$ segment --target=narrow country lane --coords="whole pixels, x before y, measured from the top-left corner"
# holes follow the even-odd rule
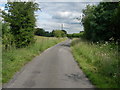
[[[86,78],[82,71],[77,64],[74,59],[71,53],[70,46],[71,40],[67,39],[69,40],[67,40],[52,47],[48,49],[38,56],[36,57],[30,62],[23,67],[14,77],[8,84],[4,85],[5,88],[93,88],[94,86],[89,82],[88,78]]]

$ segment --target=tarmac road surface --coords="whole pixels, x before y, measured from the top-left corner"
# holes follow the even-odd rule
[[[71,52],[70,46],[71,40],[69,39],[56,45],[46,50],[38,56],[33,59],[32,61],[27,64],[15,75],[11,81],[3,86],[5,88],[92,88],[94,87],[86,77],[75,61]]]

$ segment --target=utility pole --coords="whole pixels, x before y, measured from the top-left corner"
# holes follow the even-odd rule
[[[61,30],[63,30],[63,24],[61,24]]]

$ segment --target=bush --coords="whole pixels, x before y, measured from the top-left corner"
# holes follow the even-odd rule
[[[16,47],[19,48],[28,46],[31,42],[32,44],[34,40],[34,30],[36,18],[35,20],[34,10],[35,11],[39,9],[38,6],[38,4],[33,2],[7,2],[5,9],[6,7],[6,11],[7,9],[9,13],[4,13],[6,12],[2,11],[2,16],[4,19],[4,21],[9,23],[10,24],[10,28],[9,30],[12,35],[13,35],[15,40],[14,39]],[[5,35],[4,37],[6,38]]]
[[[118,41],[120,39],[119,35],[120,35],[119,29],[120,31],[119,23],[120,25],[119,20],[119,18],[117,19],[115,18],[119,17],[120,17],[120,8],[119,10],[120,6],[120,3],[118,2],[103,2],[99,3],[99,4],[95,6],[96,5],[87,5],[86,9],[83,10],[84,16],[82,20],[83,25],[84,27],[85,35],[86,39],[96,42],[101,41],[108,41],[112,38],[115,40],[113,41]]]
[[[8,23],[2,23],[2,45],[3,49],[7,49],[7,50],[12,48],[15,47],[15,40],[13,35],[10,31],[10,27]]]
[[[120,68],[119,66],[119,62],[118,64],[120,56],[118,56],[119,54],[117,50],[118,49],[116,44],[112,43],[107,43],[109,42],[103,43],[93,43],[83,40],[77,39],[72,42],[72,51],[75,58],[78,63],[83,70],[92,82],[94,84],[98,87],[105,88],[112,88],[119,87],[120,81],[119,77],[120,73],[119,68]]]

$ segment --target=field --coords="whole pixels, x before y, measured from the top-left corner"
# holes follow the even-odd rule
[[[46,49],[60,42],[65,40],[65,38],[60,38],[44,37],[37,36],[35,37],[36,41],[34,44],[29,45],[29,47],[17,49],[13,48],[12,50],[5,51],[5,49],[2,53],[2,77],[3,75],[2,79],[2,83],[5,83],[9,81],[16,72],[20,70],[22,66],[23,66],[27,63],[32,60],[32,58],[38,55]]]
[[[118,68],[119,68],[118,64],[120,57],[118,53],[118,46],[113,43],[110,43],[106,42],[105,44],[101,43],[96,43],[96,44],[80,39],[74,39],[72,43],[72,52],[75,58],[79,65],[82,69],[86,75],[96,87],[101,88],[115,88],[119,87],[120,82],[120,78],[118,78],[120,74],[119,74],[120,72]]]

